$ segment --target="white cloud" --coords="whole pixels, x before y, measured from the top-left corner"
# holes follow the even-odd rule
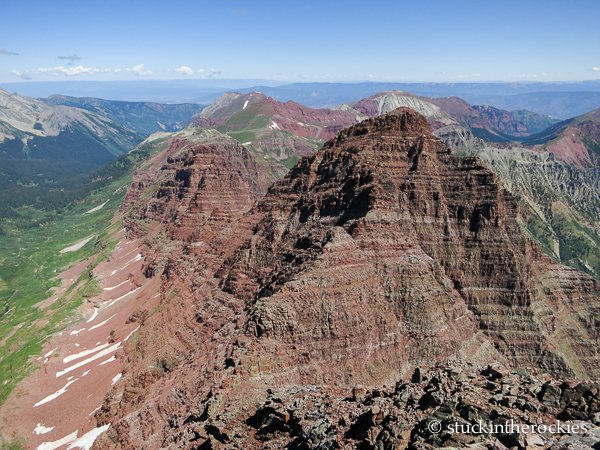
[[[458,75],[458,78],[462,78],[460,79],[465,78],[469,76],[466,74],[462,74],[462,73]]]
[[[543,73],[544,76],[550,76],[546,73]]]
[[[592,70],[595,71],[600,71],[600,68],[597,67],[593,67]]]
[[[61,60],[77,61],[82,59],[83,58],[75,54],[73,54],[69,56],[57,56],[58,59]]]
[[[536,75],[525,75],[523,74],[518,77],[523,78],[535,78],[538,76]]]
[[[40,68],[34,71],[36,73],[46,73],[56,75],[63,74],[68,76],[72,76],[86,73],[84,74],[92,75],[98,73],[108,72],[111,70],[107,69],[86,68],[80,65],[76,67],[66,67],[60,66],[52,68]]]
[[[190,67],[186,66],[181,66],[180,68],[176,69],[174,69],[174,71],[181,74],[182,75],[191,75],[195,72]]]
[[[127,68],[126,71],[135,75],[152,75],[151,71],[146,69],[143,63],[138,65],[131,68]]]
[[[477,73],[472,75],[475,77],[479,77],[482,75],[479,73]]]
[[[11,71],[11,72],[17,75],[21,78],[25,80],[31,80],[31,77],[26,73],[22,73],[18,71],[14,70]]]

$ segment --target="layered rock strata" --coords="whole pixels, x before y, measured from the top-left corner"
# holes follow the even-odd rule
[[[242,208],[223,218],[214,208],[208,217],[197,208],[211,199],[211,191],[203,191],[192,174],[179,179],[170,175],[155,188],[145,208],[138,199],[139,219],[167,220],[168,205],[180,205],[196,228],[182,236],[165,227],[172,238],[186,238],[182,249],[173,249],[162,271],[165,302],[147,319],[136,340],[128,344],[127,370],[96,416],[100,424],[114,424],[99,442],[101,446],[196,448],[201,437],[195,430],[231,411],[244,421],[253,417],[269,386],[391,384],[417,367],[454,357],[460,364],[502,360],[513,367],[532,367],[558,375],[599,377],[600,286],[589,276],[552,262],[518,227],[516,201],[477,157],[459,159],[430,132],[425,118],[406,107],[344,130],[315,154],[305,157],[247,213],[240,216]],[[253,444],[254,434],[240,434],[236,449]],[[239,194],[239,186],[230,184],[232,197]],[[162,267],[156,265],[147,275],[157,275]],[[204,441],[220,440],[210,433]]]

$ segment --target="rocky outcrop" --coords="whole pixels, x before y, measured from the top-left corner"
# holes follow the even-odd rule
[[[109,394],[96,417],[100,424],[114,424],[99,442],[104,447],[196,448],[201,443],[249,442],[261,433],[228,428],[218,421],[233,415],[260,430],[267,425],[260,407],[276,400],[266,399],[266,388],[300,386],[296,392],[311,392],[310,386],[392,385],[418,368],[452,358],[457,365],[499,362],[518,368],[530,367],[562,376],[599,377],[600,287],[592,278],[554,262],[519,230],[516,201],[477,157],[459,159],[430,132],[425,117],[405,108],[343,130],[317,153],[304,158],[244,216],[199,215],[181,250],[173,249],[162,271],[164,302],[146,320],[138,335],[126,348],[128,372]],[[196,178],[169,175],[155,190],[145,214],[155,212],[162,218],[177,198],[192,206],[185,182]],[[345,437],[362,439],[362,426],[353,415],[343,420],[354,429]],[[448,400],[430,391],[422,403],[428,408],[438,408]],[[385,404],[368,412],[365,420],[378,420]],[[299,405],[297,421],[311,420]],[[198,160],[182,155],[177,164]],[[407,429],[403,439],[413,436],[413,429]],[[392,398],[402,393],[391,389]],[[419,424],[427,415],[418,415]]]
[[[600,170],[594,167],[580,168],[566,163],[553,153],[537,151],[515,146],[500,149],[487,146],[462,150],[461,154],[476,155],[497,174],[504,184],[519,200],[520,218],[528,233],[538,241],[546,253],[566,264],[577,268],[597,278],[600,273],[600,221]]]
[[[600,441],[599,383],[595,382],[558,381],[546,376],[538,376],[527,371],[512,371],[500,366],[481,368],[446,363],[431,367],[417,367],[412,377],[387,386],[355,386],[351,387],[311,386],[286,387],[270,389],[250,417],[240,416],[237,408],[231,404],[217,417],[210,417],[204,424],[196,426],[189,435],[192,442],[210,442],[215,448],[348,448],[389,449],[474,448],[492,449],[531,448],[593,449]]]
[[[483,149],[486,145],[482,139],[475,137],[469,128],[454,124],[435,129],[434,135],[438,137],[458,155],[464,155],[467,153],[473,152],[479,149]]]

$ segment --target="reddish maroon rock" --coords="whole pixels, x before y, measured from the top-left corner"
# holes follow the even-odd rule
[[[238,187],[227,190],[228,210],[207,212],[196,206],[212,201],[216,192],[195,181],[202,170],[181,178],[173,174],[197,162],[193,149],[168,162],[168,173],[145,202],[141,193],[136,208],[143,218],[165,221],[165,239],[157,243],[157,253],[170,254],[162,272],[165,300],[138,331],[147,338],[126,351],[128,371],[111,392],[96,417],[100,423],[114,424],[98,441],[99,447],[136,447],[193,448],[207,440],[217,445],[237,442],[243,448],[259,448],[262,427],[274,422],[259,421],[254,431],[242,425],[258,412],[256,403],[267,402],[265,389],[269,386],[303,390],[317,384],[349,388],[329,395],[349,397],[356,385],[392,385],[417,367],[452,358],[459,364],[504,362],[515,367],[531,366],[558,375],[600,377],[598,346],[600,286],[591,277],[555,263],[519,230],[516,201],[478,158],[459,159],[431,133],[424,117],[405,107],[346,129],[315,154],[304,158],[244,216]],[[382,404],[375,415],[372,403],[367,412],[374,426],[384,428],[389,406]],[[443,408],[445,397],[429,388],[425,408]],[[218,171],[212,186],[228,187],[228,171]],[[411,435],[408,427],[393,438],[406,444]],[[494,401],[513,403],[512,391]],[[169,221],[181,219],[184,236]],[[439,388],[446,381],[421,378]],[[310,398],[306,410],[321,410]],[[286,424],[290,420],[282,411],[277,417]],[[185,237],[183,248],[172,241]],[[352,424],[358,418],[350,416],[342,420]],[[416,416],[419,422],[428,418],[426,413]],[[151,273],[160,274],[160,264]]]

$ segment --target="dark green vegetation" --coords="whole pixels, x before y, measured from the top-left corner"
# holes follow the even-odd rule
[[[80,108],[99,114],[146,137],[153,133],[161,131],[171,132],[181,130],[190,120],[192,116],[201,112],[205,105],[189,103],[181,104],[165,104],[145,102],[136,102],[114,101],[88,97],[79,98],[60,95],[53,95],[43,100],[54,105],[61,105]]]
[[[478,138],[482,139],[487,142],[503,143],[514,142],[519,139],[512,136],[506,135],[496,131],[497,135],[484,128],[480,128],[472,127],[471,130],[474,136]]]
[[[14,208],[30,205],[48,210],[62,208],[74,200],[86,195],[85,185],[98,178],[106,178],[102,170],[91,174],[90,172],[130,151],[151,134],[155,132],[179,130],[197,113],[203,109],[202,105],[187,104],[181,105],[163,105],[155,103],[129,102],[113,102],[99,99],[53,96],[46,100],[38,100],[0,90],[0,217],[14,216]]]
[[[552,126],[540,132],[525,138],[523,138],[522,143],[524,145],[543,145],[556,138],[568,127],[575,122],[576,118],[572,118],[567,120],[559,122]]]
[[[101,137],[79,123],[74,122],[56,136],[29,136],[26,146],[22,140],[28,137],[27,133],[16,130],[11,131],[17,138],[4,140],[0,145],[0,153],[2,159],[43,160],[51,162],[58,161],[68,164],[77,161],[84,161],[89,165],[93,167],[105,164],[121,154],[131,150],[145,137],[124,127],[120,127],[113,132]]]
[[[60,162],[31,160],[26,167],[21,166],[18,160],[5,160],[0,179],[0,218],[21,219],[19,208],[26,206],[31,207],[38,211],[43,211],[49,214],[54,212],[61,213],[63,209],[77,200],[84,200],[94,192],[111,184],[117,179],[129,173],[135,165],[150,155],[151,146],[144,146],[135,151],[121,156],[116,160],[95,170],[85,173],[81,173],[86,169],[90,168],[85,163],[77,162],[65,169]],[[27,221],[17,220],[17,227],[26,227],[30,226]],[[51,215],[39,220],[50,220]]]
[[[63,195],[79,199],[78,203],[63,201],[64,205],[58,208],[50,205],[47,196],[32,206],[20,207],[11,210],[10,218],[0,219],[0,344],[0,405],[20,380],[32,370],[39,368],[41,362],[30,359],[31,355],[39,355],[43,344],[51,334],[59,332],[66,327],[69,322],[78,318],[75,310],[85,298],[95,293],[98,287],[89,275],[94,266],[109,256],[116,242],[111,234],[121,228],[120,223],[111,224],[111,220],[120,206],[135,167],[139,166],[148,156],[162,149],[148,145],[117,159],[92,173],[75,179],[70,190],[61,191]],[[95,254],[84,271],[54,303],[41,307],[41,303],[52,295],[61,282],[52,278],[60,273]],[[64,249],[88,237],[93,238],[77,251],[59,253]],[[106,202],[104,206],[96,212],[83,214]]]

